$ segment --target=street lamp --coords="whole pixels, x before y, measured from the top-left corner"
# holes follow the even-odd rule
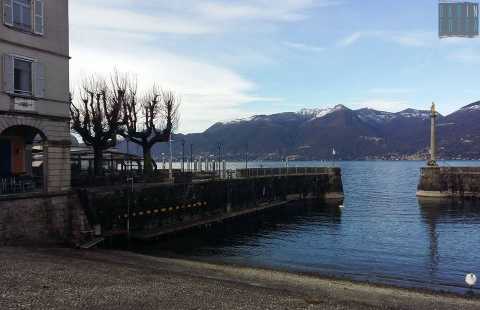
[[[190,161],[189,170],[191,171],[193,170],[190,165],[193,165],[193,144],[190,144]]]
[[[169,149],[170,153],[169,168],[169,180],[172,180],[173,178],[172,163],[173,159],[172,146],[172,136],[170,132],[169,139]]]
[[[218,169],[218,173],[220,177],[221,175],[221,156],[222,144],[220,141],[217,146],[218,148],[218,155],[217,159],[218,163],[217,162]]]
[[[247,141],[246,145],[245,160],[245,169],[248,169],[248,150],[249,146]]]
[[[181,166],[182,172],[185,172],[185,141],[186,140],[182,139],[182,168]]]

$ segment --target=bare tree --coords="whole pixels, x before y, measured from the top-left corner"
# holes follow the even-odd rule
[[[124,94],[121,92],[110,91],[106,81],[102,78],[93,76],[83,82],[80,91],[80,101],[76,103],[71,98],[70,111],[72,129],[81,136],[85,144],[93,149],[94,153],[94,172],[96,176],[103,174],[103,152],[107,149],[115,146],[117,141],[116,137],[120,128],[122,119],[122,104]]]
[[[177,127],[179,119],[178,114],[178,109],[180,104],[180,100],[172,91],[163,91],[155,86],[142,97],[139,102],[137,94],[137,85],[136,81],[127,75],[121,76],[117,74],[114,83],[119,91],[117,92],[125,95],[121,97],[123,112],[123,129],[119,132],[124,138],[141,146],[143,151],[144,163],[144,175],[150,175],[156,165],[152,157],[151,150],[156,143],[163,142],[168,142],[172,133]]]

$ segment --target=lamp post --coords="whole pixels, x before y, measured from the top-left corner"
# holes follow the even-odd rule
[[[181,165],[182,172],[185,172],[185,141],[186,140],[182,139],[182,167]]]
[[[129,139],[126,139],[126,148],[127,158],[128,160],[130,156],[129,145]],[[127,171],[131,171],[131,167],[130,162],[132,161],[127,161]]]
[[[190,144],[190,165],[193,165],[193,144]],[[192,170],[190,166],[189,168],[191,172],[193,169]]]
[[[245,158],[245,169],[248,169],[248,152],[249,146],[247,141],[246,145]]]
[[[172,169],[173,161],[172,144],[172,138],[170,133],[169,138],[169,150],[170,154],[169,165],[169,180],[171,181],[173,178],[173,173]]]
[[[222,144],[220,141],[217,146],[218,150],[217,164],[218,168],[218,173],[221,178],[221,164],[220,166],[221,160],[221,152]]]
[[[127,193],[127,224],[126,222],[128,246],[130,246],[131,235],[131,231],[130,214],[131,209],[130,204],[132,199],[133,204],[134,202],[134,178],[133,177],[127,178],[127,182],[130,182],[130,194]]]

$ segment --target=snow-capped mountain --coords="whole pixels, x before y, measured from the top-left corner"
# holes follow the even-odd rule
[[[248,148],[249,158],[258,158],[281,159],[292,154],[304,159],[329,159],[333,146],[337,151],[339,158],[348,159],[358,159],[374,157],[391,157],[421,153],[426,155],[429,142],[430,120],[430,111],[409,109],[394,113],[365,108],[356,110],[352,110],[342,105],[338,105],[330,108],[304,109],[297,112],[288,112],[269,115],[258,115],[226,122],[218,122],[202,133],[183,135],[178,135],[174,139],[184,139],[188,144],[192,143],[196,154],[217,154],[218,144],[222,144],[222,153],[229,159],[243,159]],[[480,102],[474,102],[445,117],[440,115],[438,119],[439,153],[454,158],[459,157],[480,158]],[[166,146],[157,145],[155,152],[161,153],[167,151]]]
[[[299,111],[298,114],[305,116],[311,119],[314,119],[321,118],[327,115],[341,110],[348,109],[348,108],[343,105],[337,105],[331,108],[313,108],[308,109],[306,108]]]
[[[394,114],[396,114],[398,116],[409,118],[413,118],[430,119],[431,113],[432,112],[425,110],[407,109],[402,111]]]

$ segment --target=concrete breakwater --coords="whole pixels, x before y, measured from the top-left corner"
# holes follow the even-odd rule
[[[135,238],[146,239],[216,222],[273,207],[292,201],[306,199],[343,199],[343,188],[340,168],[316,168],[309,171],[303,170],[301,174],[282,174],[271,171],[261,171],[256,177],[247,177],[239,173],[240,177],[231,179],[198,181],[184,184],[149,184],[131,187],[127,186],[111,188],[95,189],[83,189],[80,194],[80,199],[91,224],[101,226],[104,235],[123,235],[127,234]]]
[[[117,235],[130,236],[137,238],[149,238],[248,214],[296,200],[309,199],[340,199],[344,196],[340,168],[303,168],[294,170],[256,170],[254,177],[252,171],[239,172],[236,178],[228,179],[213,179],[167,183],[144,183],[77,189],[69,192],[16,194],[0,196],[0,245],[36,244],[34,245],[57,244],[80,245],[101,235],[108,237]]]
[[[480,198],[480,167],[443,167],[433,166],[421,168],[421,173],[418,187],[417,196],[421,197],[444,198]]]

